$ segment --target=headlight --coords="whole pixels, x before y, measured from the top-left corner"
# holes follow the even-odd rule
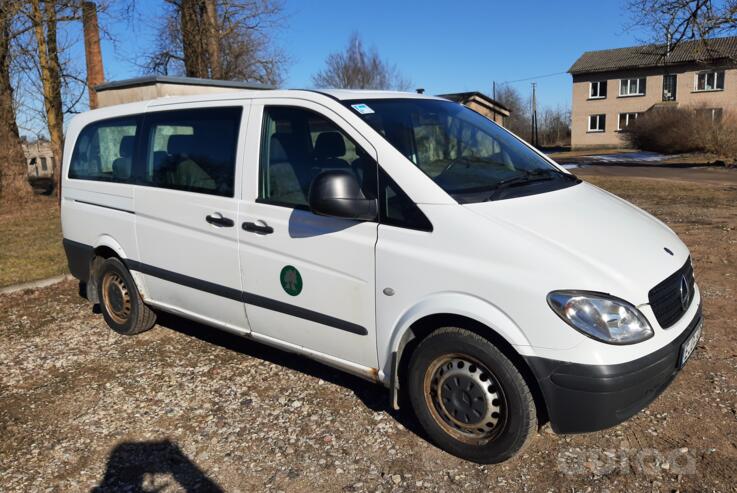
[[[646,340],[653,336],[654,332],[647,320],[635,306],[623,300],[601,293],[578,291],[554,291],[549,294],[547,298],[548,303],[555,313],[571,326],[585,335],[606,343],[623,345],[632,344]]]

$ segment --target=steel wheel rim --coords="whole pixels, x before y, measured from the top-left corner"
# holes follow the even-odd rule
[[[429,365],[424,378],[424,392],[426,403],[435,422],[448,434],[462,442],[477,445],[481,445],[492,441],[498,437],[505,425],[508,414],[506,399],[497,378],[484,364],[465,354],[453,353],[438,357]]]
[[[115,323],[122,325],[126,323],[131,313],[131,299],[129,290],[125,281],[118,273],[112,272],[107,272],[103,278],[102,285],[102,296],[104,305],[107,312]]]

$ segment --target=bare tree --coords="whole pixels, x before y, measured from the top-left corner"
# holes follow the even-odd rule
[[[56,7],[52,1],[45,1],[42,10],[40,0],[30,0],[30,19],[32,23],[38,50],[38,61],[41,82],[43,87],[43,98],[49,135],[54,154],[58,157],[62,155],[63,129],[63,115],[61,85],[61,71],[59,59],[57,33],[57,16]],[[58,176],[58,171],[54,168],[54,175]]]
[[[45,126],[55,159],[53,172],[57,182],[60,176],[59,169],[62,157],[64,134],[64,119],[66,114],[75,112],[85,93],[86,88],[83,69],[79,67],[78,60],[72,60],[70,50],[76,41],[67,35],[59,36],[62,26],[78,22],[82,19],[81,4],[78,0],[29,0],[22,3],[18,23],[27,24],[29,29],[26,35],[15,40],[18,53],[17,67],[20,93],[16,95],[16,100],[21,102],[21,108],[26,117],[31,119],[32,130],[38,131],[39,123]]]
[[[530,104],[524,99],[517,89],[510,85],[505,84],[497,87],[496,92],[496,100],[505,106],[510,110],[510,116],[507,120],[505,126],[514,133],[525,140],[530,141],[531,135],[531,127]]]
[[[275,85],[281,82],[287,58],[275,45],[273,34],[281,25],[283,6],[279,0],[166,0],[169,12],[159,27],[158,44],[154,52],[147,55],[145,70],[167,75],[172,74],[206,78],[251,80]]]
[[[737,31],[737,0],[725,0],[717,2],[710,0],[629,0],[627,7],[631,15],[633,26],[643,28],[649,32],[653,41],[662,45],[665,50],[674,48],[682,41],[690,39],[707,40],[711,37]],[[708,49],[708,40],[704,44]]]
[[[327,56],[325,68],[311,77],[315,87],[325,88],[380,89],[408,90],[412,84],[401,75],[396,67],[381,58],[376,49],[366,50],[358,33],[352,33],[345,51],[332,53]]]
[[[5,204],[14,201],[20,201],[31,195],[31,189],[26,179],[26,166],[17,124],[14,97],[14,88],[11,82],[12,48],[12,41],[22,33],[15,30],[15,24],[14,20],[18,14],[19,2],[4,0],[0,0],[0,202]]]
[[[570,120],[570,110],[560,106],[555,107],[546,107],[540,112],[539,129],[540,144],[543,146],[559,146],[570,145],[570,137],[571,133]]]
[[[496,99],[510,110],[510,117],[506,119],[505,127],[525,140],[531,143],[531,103],[529,98],[524,98],[517,89],[507,83],[496,87]],[[538,130],[539,146],[562,146],[570,143],[570,110],[558,105],[557,107],[545,107],[538,110]]]

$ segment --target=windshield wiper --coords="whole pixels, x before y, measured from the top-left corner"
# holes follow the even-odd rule
[[[492,193],[485,199],[488,201],[494,200],[501,190],[512,187],[540,181],[548,181],[554,179],[554,177],[550,175],[561,173],[556,170],[536,169],[538,170],[525,171],[521,174],[502,180],[495,184],[492,188]]]

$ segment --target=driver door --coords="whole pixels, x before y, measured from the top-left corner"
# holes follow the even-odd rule
[[[377,367],[375,332],[375,246],[377,239],[378,222],[349,220],[313,214],[308,207],[307,196],[312,178],[326,169],[343,169],[355,172],[366,188],[376,188],[376,154],[374,149],[346,123],[325,107],[308,101],[277,99],[254,103],[251,115],[254,124],[249,130],[247,149],[259,149],[259,153],[249,156],[244,197],[239,208],[239,251],[247,314],[254,334],[300,347],[317,356],[324,355],[334,363],[365,373]]]

